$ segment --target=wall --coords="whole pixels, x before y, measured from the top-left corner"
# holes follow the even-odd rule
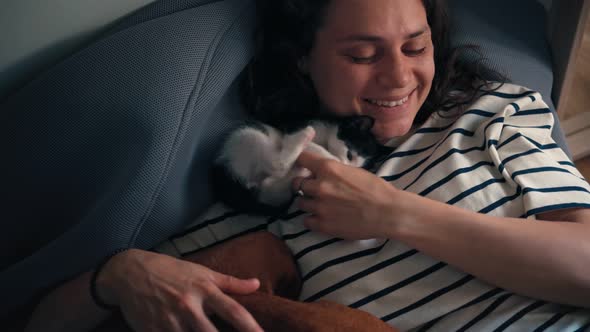
[[[0,99],[10,91],[25,82],[41,70],[74,51],[97,36],[104,29],[118,19],[141,7],[156,0],[53,0],[49,1],[29,0],[2,0],[2,7],[0,11]]]

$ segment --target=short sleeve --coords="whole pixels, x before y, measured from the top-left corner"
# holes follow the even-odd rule
[[[523,217],[531,217],[543,212],[569,208],[590,207],[590,186],[572,162],[551,136],[551,132],[554,121],[553,115],[538,93],[522,89],[508,96],[516,97],[507,103],[503,110],[496,114],[496,125],[490,129],[491,143],[489,151],[506,181],[515,185],[522,201],[525,213]]]

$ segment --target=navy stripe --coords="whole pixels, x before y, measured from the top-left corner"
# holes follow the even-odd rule
[[[396,180],[409,173],[420,166],[421,165],[429,159],[431,157],[426,157],[414,165],[404,171],[400,173],[388,176],[383,176],[382,178],[387,181],[391,182]]]
[[[457,134],[461,134],[468,137],[473,137],[474,133],[474,132],[466,130],[462,128],[458,128],[451,131],[446,135],[444,139],[440,140],[435,149],[437,149],[449,139],[452,135]],[[487,131],[487,126],[486,129]],[[485,134],[485,129],[484,132]]]
[[[539,208],[534,209],[526,211],[526,217],[533,215],[539,214],[544,212],[562,209],[577,208],[590,208],[590,204],[582,203],[566,203],[564,204],[558,204],[546,206]]]
[[[530,188],[528,187],[523,190],[523,195],[532,192],[552,193],[559,192],[570,192],[572,191],[585,192],[590,194],[590,191],[582,187],[574,186],[566,186],[562,187],[540,188]]]
[[[269,229],[267,224],[262,224],[254,227],[241,232],[229,237],[215,242],[209,245],[193,250],[184,253],[180,253],[182,257],[195,253],[195,252],[209,248],[221,243],[224,242],[237,238],[244,235],[259,231],[265,230]]]
[[[530,95],[529,97],[534,103],[536,100],[536,98],[534,96]]]
[[[425,332],[431,328],[439,322],[450,315],[462,310],[466,308],[477,304],[486,300],[505,291],[499,288],[496,288],[489,291],[467,303],[429,322],[421,327],[417,332]]]
[[[452,130],[447,137],[453,134],[458,133],[464,135],[464,136],[473,137],[474,133],[473,131],[470,131],[463,128],[459,128]],[[446,141],[446,138],[445,139]],[[444,140],[443,141],[444,143]]]
[[[451,199],[451,200],[447,201],[447,204],[452,205],[456,204],[457,202],[470,195],[478,191],[483,189],[488,186],[495,183],[505,183],[506,179],[503,178],[499,179],[493,178],[491,179],[486,181],[463,192]]]
[[[419,180],[424,174],[437,165],[445,160],[452,155],[456,153],[465,154],[475,150],[484,151],[485,149],[486,143],[485,140],[482,146],[469,148],[464,150],[460,150],[455,148],[451,149],[446,153],[430,164],[408,185],[403,189],[406,190]],[[492,125],[501,122],[505,119],[503,117],[492,120],[485,128],[483,132],[484,132],[484,137],[488,128]]]
[[[500,149],[504,146],[508,144],[518,138],[522,136],[522,134],[518,133],[515,134],[507,139],[498,146],[497,147],[498,151]]]
[[[307,229],[300,232],[292,234],[287,234],[282,236],[282,240],[286,241],[294,239],[304,235],[311,232],[309,231],[311,230]]]
[[[308,247],[304,249],[298,253],[293,255],[296,260],[300,259],[307,254],[315,250],[325,247],[334,243],[342,241],[342,239],[336,238],[332,238],[334,239],[327,240]]]
[[[536,167],[538,168],[533,168],[525,169],[514,172],[511,176],[511,177],[514,181],[518,176],[523,175],[538,173],[547,172],[558,172],[571,174],[570,171],[561,168],[555,167]]]
[[[509,293],[510,294],[506,294],[499,297],[493,302],[484,310],[482,312],[467,323],[457,330],[457,332],[461,332],[465,331],[479,322],[485,318],[510,297],[513,295]]]
[[[590,327],[590,322],[587,323],[578,329],[573,332],[584,332],[588,331],[588,330]]]
[[[527,91],[519,94],[515,94],[505,93],[494,91],[490,91],[483,93],[482,96],[489,95],[491,95],[507,99],[513,99],[520,98],[536,93],[536,91]]]
[[[456,177],[462,174],[468,173],[477,169],[483,166],[494,166],[494,162],[482,161],[472,166],[458,169],[453,172],[444,178],[438,181],[421,192],[418,194],[424,197],[436,189],[447,183]]]
[[[387,287],[376,293],[370,295],[349,305],[350,307],[354,308],[358,308],[368,303],[376,300],[391,293],[425,277],[447,266],[447,264],[440,262],[422,271],[391,286]]]
[[[570,309],[560,313],[555,314],[555,315],[538,327],[532,332],[542,332],[544,331],[556,323],[562,318],[568,314],[573,312],[577,310],[573,308]]]
[[[169,240],[172,240],[180,238],[190,233],[197,231],[210,225],[216,224],[230,218],[243,214],[239,212],[231,211],[233,212],[227,212],[222,215],[221,216],[206,220],[196,225],[191,227],[184,230],[180,233],[176,234],[169,238]]]
[[[547,108],[544,108],[540,109],[536,109],[524,110],[512,115],[513,116],[523,116],[534,115],[551,113],[551,111]]]
[[[391,258],[375,265],[369,268],[359,272],[329,287],[311,296],[304,300],[304,302],[312,302],[317,300],[347,285],[368,275],[412,256],[418,253],[418,251],[413,249]]]
[[[395,158],[409,156],[418,154],[428,150],[436,145],[436,143],[431,145],[424,148],[416,149],[415,150],[403,151],[393,153],[386,158],[384,159],[387,160]]]
[[[308,213],[306,212],[301,210],[297,210],[297,211],[279,216],[278,219],[282,220],[283,221],[288,221],[298,217],[302,215]]]
[[[312,270],[307,274],[302,277],[302,280],[305,281],[316,275],[322,271],[332,266],[340,264],[360,258],[372,255],[380,251],[387,244],[388,240],[381,245],[373,248],[364,250],[333,259],[322,264]]]
[[[556,143],[551,143],[543,145],[528,137],[521,134],[521,133],[517,133],[512,136],[504,141],[503,143],[499,145],[497,149],[499,149],[513,141],[518,138],[522,137],[524,138],[533,144],[538,148],[542,150],[547,150],[551,149],[560,148]]]
[[[474,276],[468,275],[450,285],[443,288],[406,307],[401,309],[397,311],[382,317],[381,320],[387,322],[422,306],[451,291],[455,289],[460,287],[470,281],[474,279]]]
[[[474,147],[463,150],[456,149],[454,148],[450,150],[444,155],[435,161],[425,168],[411,184],[406,187],[406,189],[420,179],[426,172],[434,167],[443,161],[450,156],[455,153],[465,154],[475,150],[484,151],[486,144],[485,140],[482,146]],[[415,169],[425,162],[429,157],[427,157],[411,167],[404,172],[388,176],[384,176],[383,179],[390,182],[398,179]],[[488,128],[492,125],[496,123],[502,122],[505,118],[501,117],[489,122],[484,129],[484,137]],[[442,142],[437,145],[440,146]],[[446,140],[449,136],[444,139]]]
[[[519,185],[515,194],[511,196],[507,196],[497,201],[478,211],[480,213],[486,214],[502,205],[515,199],[519,197],[521,192],[521,188]]]
[[[513,155],[503,160],[498,168],[499,168],[500,173],[502,173],[505,167],[505,164],[509,163],[509,162],[521,157],[524,156],[530,155],[536,153],[541,153],[544,151],[535,148],[515,155]]]
[[[542,301],[537,301],[524,308],[515,314],[508,320],[493,331],[496,332],[500,332],[505,330],[506,329],[511,325],[532,311],[546,304],[546,302]]]
[[[514,107],[516,112],[518,112],[520,109],[519,105],[515,103],[510,103],[510,105],[512,105]]]
[[[559,161],[561,162],[557,162],[561,165],[569,166],[574,167],[576,167],[575,164],[569,161]]]
[[[509,125],[505,125],[505,127],[517,128],[524,129],[552,129],[552,126],[548,125],[536,126],[525,126]]]
[[[478,109],[472,109],[464,113],[464,115],[472,114],[481,116],[486,117],[493,117],[496,113],[491,112]]]
[[[481,147],[474,147],[464,150],[455,149],[455,148],[451,149],[446,153],[430,164],[424,169],[423,169],[417,177],[408,185],[403,189],[406,190],[414,184],[427,172],[452,155],[456,153],[462,154],[466,154],[473,151],[483,151],[485,148],[485,146]]]
[[[543,145],[539,143],[528,137],[524,136],[522,136],[530,142],[532,143],[540,149],[545,150],[560,148],[560,146],[555,143],[545,144]]]

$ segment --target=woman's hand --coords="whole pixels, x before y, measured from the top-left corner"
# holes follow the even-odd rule
[[[251,294],[259,288],[259,281],[255,279],[242,280],[210,270],[204,266],[148,251],[130,250],[113,257],[104,267],[97,280],[98,295],[107,303],[120,306],[122,313],[130,327],[136,331],[217,331],[208,318],[207,314],[215,314],[233,326],[239,331],[263,331],[247,310],[227,294]]]
[[[309,152],[303,152],[297,160],[298,165],[311,171],[312,176],[308,178],[296,178],[293,182],[294,191],[303,190],[304,196],[298,198],[296,203],[300,209],[312,214],[304,220],[306,227],[313,230],[346,239],[361,239],[385,237],[391,230],[391,215],[400,213],[403,205],[410,197],[382,179],[362,169],[345,165],[336,161],[326,159]]]

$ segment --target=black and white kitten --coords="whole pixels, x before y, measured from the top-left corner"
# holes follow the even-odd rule
[[[258,122],[243,126],[232,132],[225,142],[213,167],[213,188],[217,197],[230,207],[240,211],[258,214],[275,214],[286,208],[293,198],[292,181],[297,176],[309,176],[309,171],[295,165],[295,161],[304,150],[357,167],[364,167],[369,158],[377,154],[379,145],[370,131],[373,125],[373,119],[366,116],[355,116],[341,119],[326,119],[310,121],[304,128],[288,133],[283,132],[274,127]]]

